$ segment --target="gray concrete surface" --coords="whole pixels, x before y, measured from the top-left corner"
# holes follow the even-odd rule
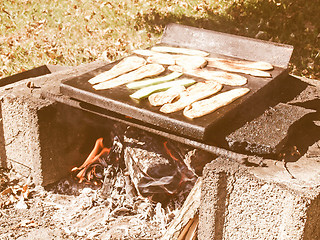
[[[292,180],[281,164],[274,164],[274,161],[267,162],[267,166],[262,168],[247,168],[227,160],[220,158],[207,165],[204,171],[204,180],[202,190],[202,200],[200,208],[199,240],[212,239],[226,239],[230,240],[237,239],[279,239],[283,240],[306,239],[315,240],[320,238],[320,229],[318,226],[320,219],[320,211],[319,207],[320,201],[320,163],[319,159],[302,159],[288,167],[296,178]]]
[[[281,103],[280,103],[275,106],[268,109],[261,115],[257,118],[249,122],[226,137],[226,139],[230,148],[235,151],[244,151],[253,154],[257,154],[261,155],[266,154],[279,154],[285,145],[287,140],[290,136],[290,131],[297,122],[302,121],[305,116],[315,111],[297,106]]]

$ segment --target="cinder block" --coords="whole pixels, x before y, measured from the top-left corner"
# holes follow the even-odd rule
[[[41,98],[41,91],[49,91],[58,95],[60,82],[64,79],[82,74],[106,64],[102,62],[95,62],[95,63],[84,65],[71,69],[24,80],[0,88],[2,123],[3,124],[2,147],[5,153],[1,152],[1,165],[14,168],[18,172],[26,176],[32,176],[33,180],[36,184],[47,185],[56,181],[70,172],[72,167],[82,162],[90,151],[97,137],[101,136],[106,133],[103,129],[107,128],[108,124],[105,119],[65,105],[56,103],[46,99]],[[29,82],[33,82],[34,88],[30,88]]]
[[[320,166],[319,159],[310,159],[303,158],[295,163],[290,163],[289,168],[296,178],[293,180],[283,167],[282,163],[274,164],[274,161],[269,160],[266,167],[247,168],[236,163],[232,162],[227,159],[218,158],[206,166],[204,171],[200,211],[200,218],[198,236],[199,240],[216,239],[236,240],[243,239],[269,239],[294,240],[298,239],[311,240],[320,239],[320,230],[319,226],[320,218]]]
[[[290,135],[295,134],[295,130],[292,130],[297,123],[302,121],[305,116],[315,111],[297,106],[287,104],[279,103],[275,107],[267,109],[264,113],[257,118],[249,122],[226,137],[229,146],[232,150],[249,152],[253,154],[279,154],[285,145]]]
[[[26,176],[32,175],[36,176],[36,183],[42,182],[42,177],[38,175],[41,165],[39,134],[37,108],[41,108],[50,104],[45,101],[39,101],[39,104],[33,104],[32,99],[10,95],[3,97],[1,104],[2,108],[3,131],[4,133],[7,166],[12,167],[18,172]]]

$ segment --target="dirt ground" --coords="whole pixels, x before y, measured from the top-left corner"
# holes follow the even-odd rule
[[[0,174],[0,190],[1,194],[0,205],[0,240],[9,239],[82,239],[155,239],[159,238],[174,215],[174,211],[164,210],[160,204],[151,203],[148,199],[139,197],[131,198],[127,198],[125,194],[121,194],[123,183],[118,182],[111,196],[107,198],[101,197],[101,192],[99,187],[78,183],[70,176],[51,186],[45,188],[32,185],[29,180],[12,171],[1,169]]]

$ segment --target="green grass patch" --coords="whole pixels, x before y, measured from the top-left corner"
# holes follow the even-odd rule
[[[22,0],[18,1],[10,0],[2,0],[0,4],[0,78],[45,64],[56,64],[73,66],[101,59],[111,61],[130,54],[133,49],[144,48],[155,44],[159,39],[166,23],[174,22],[219,31],[281,43],[293,45],[295,49],[290,65],[290,71],[294,74],[314,78],[320,78],[320,21],[317,16],[320,11],[320,0],[309,1],[305,0],[238,0],[234,1],[184,0],[148,0],[144,1],[132,0],[91,0]]]

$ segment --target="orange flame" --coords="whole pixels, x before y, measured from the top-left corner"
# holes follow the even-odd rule
[[[180,160],[175,157],[167,146],[167,142],[166,140],[163,144],[166,151],[169,156],[174,160],[178,162],[180,162]]]
[[[84,162],[80,167],[75,167],[71,170],[72,172],[77,171],[79,171],[75,177],[79,178],[79,183],[83,182],[83,180],[87,179],[88,181],[92,181],[96,173],[95,168],[94,166],[90,171],[87,171],[91,165],[99,161],[100,158],[104,155],[108,155],[111,149],[104,147],[103,142],[103,138],[99,138],[98,140],[97,138],[95,145],[93,149],[87,158]],[[96,185],[98,184],[96,181],[92,182]]]
[[[169,142],[165,141],[163,144],[165,149],[167,153],[171,158],[177,162],[179,163],[177,164],[181,163],[181,161],[173,155],[171,151],[168,147],[167,144]],[[184,183],[187,178],[187,176],[182,172],[180,172],[181,176],[181,178],[179,182],[179,186],[180,186]]]

